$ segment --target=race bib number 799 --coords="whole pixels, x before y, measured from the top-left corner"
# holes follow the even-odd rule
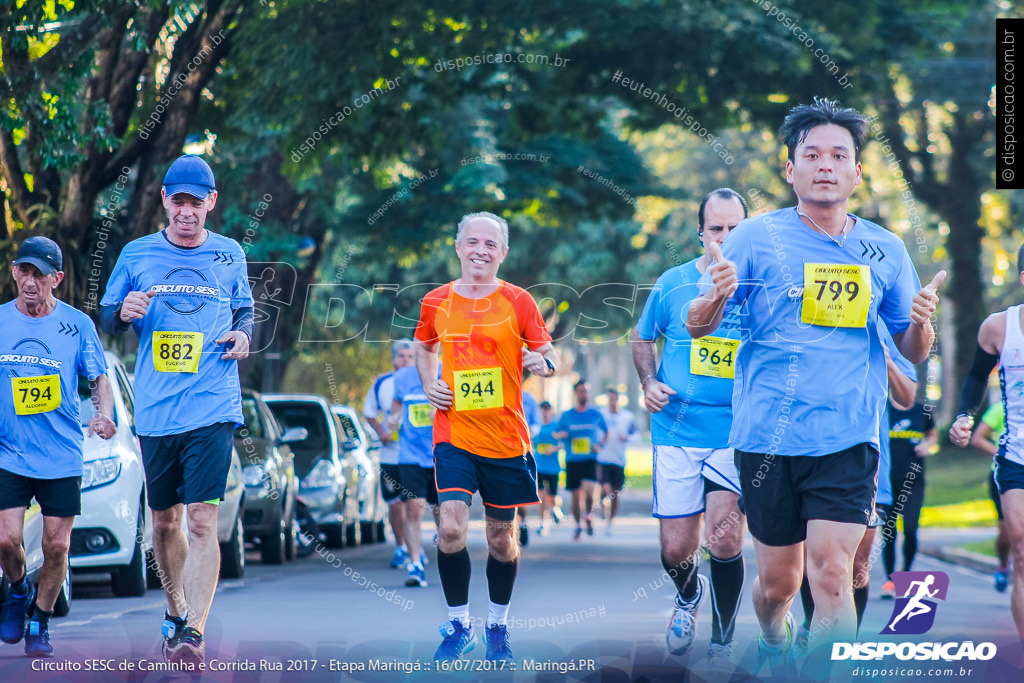
[[[821,326],[853,328],[865,327],[871,301],[871,284],[870,267],[863,265],[805,263],[804,274],[804,289],[801,319],[802,323]]]

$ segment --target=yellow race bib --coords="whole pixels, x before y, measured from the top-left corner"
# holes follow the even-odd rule
[[[18,415],[30,415],[53,411],[61,405],[60,375],[45,375],[29,377],[12,377],[12,388],[16,413]]]
[[[555,444],[549,443],[542,443],[537,445],[537,450],[538,454],[543,455],[551,455],[557,453],[557,448]]]
[[[691,345],[690,364],[690,372],[694,375],[733,379],[736,354],[740,341],[732,339],[713,337],[704,337],[699,339],[694,339]]]
[[[197,372],[205,334],[198,332],[172,331],[155,331],[152,338],[152,350],[154,366],[157,372],[193,373]]]
[[[497,408],[503,406],[503,392],[501,367],[488,368],[459,371],[453,371],[454,379],[455,407],[456,411],[464,411]]]
[[[412,427],[417,428],[432,426],[434,422],[434,408],[428,403],[409,404],[409,421]]]
[[[805,263],[804,274],[804,287],[801,319],[803,323],[834,328],[839,327],[853,328],[865,327],[871,298],[871,287],[870,266],[864,265]]]
[[[571,439],[571,445],[570,445],[572,454],[576,455],[591,454],[591,441],[589,437],[577,437]]]

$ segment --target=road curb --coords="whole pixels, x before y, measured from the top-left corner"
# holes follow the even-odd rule
[[[922,549],[922,553],[940,560],[968,568],[984,574],[992,574],[999,568],[997,559],[975,552],[952,546],[947,545]]]

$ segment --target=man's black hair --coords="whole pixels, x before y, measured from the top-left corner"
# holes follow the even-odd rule
[[[703,199],[699,207],[698,220],[698,225],[701,230],[704,228],[705,212],[706,205],[712,197],[717,197],[723,199],[737,199],[743,208],[744,218],[748,218],[748,207],[742,195],[730,188],[719,188],[708,193]]]
[[[580,379],[573,385],[573,389],[575,392],[575,389],[581,385],[587,386],[588,382],[584,379]]]
[[[868,124],[864,115],[852,108],[844,108],[839,105],[838,101],[815,97],[812,105],[798,105],[791,109],[779,130],[780,135],[788,149],[788,159],[793,162],[796,147],[803,141],[810,130],[820,125],[833,124],[844,128],[850,132],[854,145],[855,161],[859,163],[861,151],[867,138]]]
[[[1024,273],[1024,243],[1018,250],[1018,269],[1019,273]]]

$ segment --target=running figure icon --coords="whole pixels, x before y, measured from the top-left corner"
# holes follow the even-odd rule
[[[928,574],[924,580],[911,582],[906,593],[903,597],[909,599],[901,613],[886,627],[891,631],[895,631],[895,624],[905,617],[908,622],[913,617],[933,612],[933,607],[929,604],[922,602],[924,598],[935,597],[941,589],[929,590],[935,579],[934,574]],[[911,595],[915,590],[916,585],[916,593]]]

